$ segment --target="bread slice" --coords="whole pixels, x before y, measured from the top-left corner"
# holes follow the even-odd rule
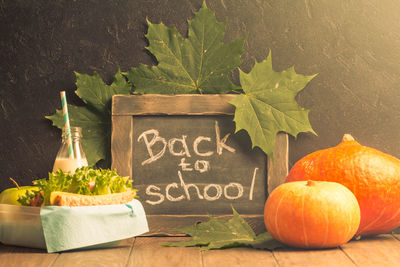
[[[51,193],[50,198],[50,205],[65,206],[84,206],[105,205],[120,204],[124,204],[133,200],[136,194],[135,190],[130,190],[125,192],[101,195],[84,195],[65,192],[61,192],[57,191]]]

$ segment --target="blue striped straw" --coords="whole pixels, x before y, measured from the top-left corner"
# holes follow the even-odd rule
[[[68,153],[69,157],[73,157],[73,148],[72,144],[71,131],[68,113],[67,103],[65,91],[61,91],[60,94],[61,96],[62,110],[64,122],[64,127],[66,131],[67,142],[68,148]]]

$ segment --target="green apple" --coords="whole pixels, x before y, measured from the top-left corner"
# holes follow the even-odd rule
[[[34,186],[19,186],[21,187],[10,188],[6,189],[0,193],[0,204],[4,204],[21,205],[18,201],[18,197],[21,196],[25,195],[26,191],[31,191],[38,190],[38,187]]]

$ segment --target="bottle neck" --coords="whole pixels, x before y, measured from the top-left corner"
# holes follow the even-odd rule
[[[80,142],[81,140],[82,135],[81,132],[81,128],[79,127],[70,127],[70,133],[71,141],[74,142]],[[63,127],[62,136],[62,142],[65,143],[68,141],[68,133],[66,129],[64,128]]]

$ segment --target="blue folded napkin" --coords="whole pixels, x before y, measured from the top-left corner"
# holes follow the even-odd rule
[[[142,204],[136,199],[126,204],[118,205],[88,206],[72,207],[46,206],[41,208],[40,213],[47,250],[49,253],[90,247],[94,246],[98,247],[107,246],[112,242],[121,240],[142,234],[149,231],[145,213]]]

